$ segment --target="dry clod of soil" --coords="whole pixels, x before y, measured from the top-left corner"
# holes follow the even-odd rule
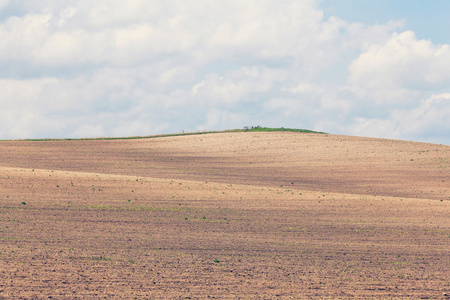
[[[448,299],[450,286],[450,146],[334,135],[283,132],[229,132],[223,133],[142,139],[100,140],[0,141],[0,299],[83,299],[87,298],[142,299],[197,299],[202,298],[277,299]]]

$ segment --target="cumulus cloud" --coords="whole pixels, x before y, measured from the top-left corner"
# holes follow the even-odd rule
[[[358,117],[354,119],[352,123],[346,126],[342,123],[338,123],[326,121],[320,124],[323,127],[340,127],[340,130],[345,131],[353,135],[412,140],[448,144],[447,138],[450,134],[450,123],[447,121],[450,120],[450,94],[438,94],[433,95],[429,98],[421,101],[419,105],[413,109],[393,110],[383,118],[376,118]]]
[[[246,57],[253,59],[283,59],[287,56],[295,56],[310,43],[322,17],[321,12],[313,8],[312,1],[278,3],[274,1],[250,2],[230,1],[225,2],[215,1],[204,2],[192,1],[99,1],[95,3],[85,1],[67,1],[67,7],[54,7],[54,1],[47,7],[37,12],[35,5],[27,5],[34,12],[21,17],[10,17],[0,28],[1,35],[5,43],[1,53],[3,57],[24,60],[43,65],[86,63],[107,63],[121,66],[176,57],[180,55],[204,62],[218,58]],[[291,39],[293,34],[304,39]]]
[[[412,139],[418,136],[421,140],[428,141],[439,141],[445,143],[446,141],[446,137],[450,136],[450,114],[450,94],[439,94],[437,95],[433,95],[429,98],[421,102],[421,105],[411,110],[395,111],[392,114],[392,122],[396,130],[400,132],[400,136]]]
[[[358,57],[349,67],[350,74],[349,79],[351,83],[374,89],[399,88],[415,90],[428,89],[439,89],[447,86],[450,79],[450,45],[433,45],[429,40],[417,40],[414,33],[410,31],[399,33],[394,33],[392,38],[385,44],[372,46]]]
[[[341,133],[363,133],[382,137],[397,131],[399,137],[414,135],[401,125],[419,118],[423,126],[440,126],[447,114],[437,114],[434,118],[418,117],[420,108],[428,117],[433,109],[425,110],[427,100],[449,92],[446,83],[450,78],[450,45],[434,45],[429,41],[419,40],[409,31],[397,33],[403,24],[394,20],[385,24],[370,25],[350,22],[334,17],[325,20],[317,0],[209,1],[104,0],[96,1],[81,0],[11,1],[0,0],[0,126],[0,138],[116,136],[214,129],[237,128],[249,125],[262,125],[306,128]],[[438,107],[434,99],[431,107]],[[418,132],[416,138],[424,138]]]

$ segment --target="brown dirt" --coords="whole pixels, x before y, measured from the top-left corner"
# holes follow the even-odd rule
[[[282,132],[259,133],[242,132],[124,140],[0,141],[0,298],[43,299],[125,298],[147,299],[231,298],[240,299],[344,299],[363,298],[446,299],[450,292],[450,146],[344,136]]]

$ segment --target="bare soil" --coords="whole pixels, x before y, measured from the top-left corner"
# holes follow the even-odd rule
[[[450,299],[450,146],[393,140],[291,132],[238,132],[141,139],[111,140],[0,141],[0,299],[196,299],[211,298],[224,299]]]

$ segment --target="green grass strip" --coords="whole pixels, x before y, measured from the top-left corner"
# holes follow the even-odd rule
[[[285,127],[278,128],[274,128],[255,126],[257,127],[246,127],[243,129],[236,129],[217,131],[208,131],[181,133],[168,134],[164,134],[145,136],[119,137],[109,137],[87,138],[57,138],[53,139],[51,138],[29,139],[19,139],[15,141],[34,141],[38,142],[43,141],[65,141],[96,140],[122,140],[143,139],[169,137],[183,136],[196,135],[208,134],[219,133],[242,132],[276,132],[285,131],[294,132],[309,133],[313,133],[326,134],[323,132],[321,132],[304,129],[300,129],[284,128]],[[10,140],[0,140],[0,141],[12,141]]]

